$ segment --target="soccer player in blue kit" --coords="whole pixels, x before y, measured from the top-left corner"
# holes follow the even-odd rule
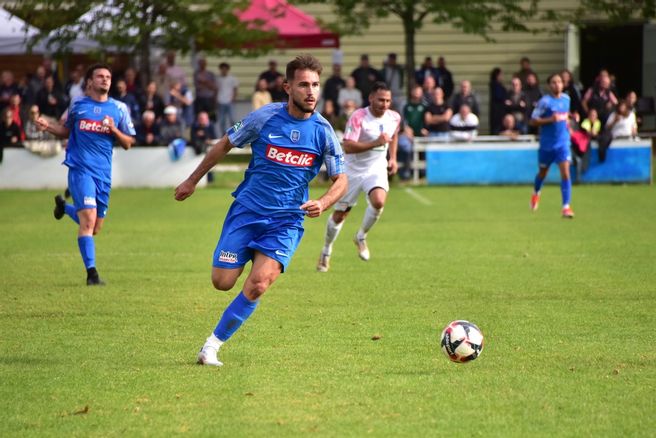
[[[315,110],[320,94],[320,82],[321,64],[311,55],[304,54],[298,56],[287,65],[284,87],[289,96],[288,102],[269,104],[251,113],[232,127],[209,151],[203,160],[189,177],[176,188],[175,199],[181,201],[192,195],[199,180],[234,147],[242,147],[251,143],[252,157],[243,181],[233,193],[234,200],[226,216],[221,234],[213,256],[212,282],[216,289],[226,291],[232,289],[247,263],[252,260],[252,267],[241,291],[226,308],[213,332],[207,339],[197,356],[198,363],[203,365],[222,366],[217,356],[218,350],[256,309],[259,299],[286,268],[302,237],[304,216],[315,218],[332,206],[346,192],[347,178],[343,172],[344,160],[342,149],[330,124]],[[328,190],[316,200],[308,200],[308,184],[318,173],[323,162],[332,183]]]
[[[59,220],[66,214],[79,225],[78,234],[78,245],[87,273],[87,285],[103,285],[96,268],[94,235],[101,231],[108,209],[111,186],[111,173],[113,146],[116,140],[124,149],[128,149],[133,145],[135,132],[127,107],[121,102],[108,97],[108,93],[111,85],[111,71],[108,65],[96,64],[88,69],[85,76],[86,88],[86,96],[74,101],[69,110],[65,124],[49,123],[46,118],[37,119],[38,127],[62,138],[68,138],[68,142],[64,164],[68,167],[68,185],[74,204],[67,204],[61,194],[55,197],[54,217]]]
[[[570,205],[571,197],[571,185],[570,171],[571,153],[570,146],[569,117],[570,100],[569,96],[563,93],[563,82],[560,74],[552,74],[547,80],[551,94],[542,96],[533,112],[529,123],[533,126],[540,127],[538,158],[539,162],[539,170],[534,183],[534,191],[531,197],[530,206],[533,211],[537,210],[540,198],[540,192],[550,166],[554,162],[558,164],[561,176],[562,218],[574,218],[574,213]]]

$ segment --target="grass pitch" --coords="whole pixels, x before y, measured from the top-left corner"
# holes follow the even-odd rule
[[[76,226],[68,219],[52,219],[52,192],[0,191],[0,436],[296,436],[309,434],[323,436],[645,436],[656,430],[656,319],[656,197],[652,186],[577,186],[573,190],[576,220],[560,219],[558,186],[547,186],[538,213],[528,212],[529,187],[433,188],[393,188],[382,218],[370,235],[371,262],[360,262],[351,239],[361,220],[364,202],[354,209],[336,243],[329,274],[315,273],[326,217],[306,221],[306,234],[290,267],[268,291],[255,314],[222,350],[223,369],[194,366],[196,353],[239,287],[229,293],[213,291],[210,281],[211,256],[230,200],[228,188],[202,189],[184,203],[173,202],[172,190],[114,190],[106,227],[96,240],[98,269],[108,286],[88,289],[76,242]],[[482,328],[487,341],[481,357],[468,365],[451,364],[438,348],[440,330],[452,319],[470,319]]]

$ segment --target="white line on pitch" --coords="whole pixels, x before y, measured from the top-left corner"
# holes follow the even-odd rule
[[[405,191],[405,192],[422,204],[428,206],[433,205],[431,201],[425,197],[421,195],[412,189],[406,186]]]

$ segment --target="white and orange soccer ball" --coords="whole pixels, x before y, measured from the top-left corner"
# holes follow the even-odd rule
[[[448,324],[441,333],[441,349],[450,360],[457,363],[463,363],[471,361],[477,358],[482,353],[484,342],[484,338],[480,329],[474,324],[465,320],[456,320]]]

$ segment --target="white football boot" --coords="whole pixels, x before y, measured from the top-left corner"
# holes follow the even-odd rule
[[[353,240],[356,246],[357,246],[358,252],[359,257],[364,261],[368,261],[370,258],[370,252],[367,245],[366,240],[365,238],[360,239],[356,233]]]
[[[215,366],[219,367],[224,365],[222,362],[218,360],[217,354],[219,349],[222,344],[218,339],[214,338],[214,340],[212,335],[206,342],[199,352],[197,358],[197,363],[201,365],[206,365]]]
[[[326,272],[329,270],[330,264],[330,255],[326,254],[322,252],[319,259],[317,264],[316,269],[319,272]]]

